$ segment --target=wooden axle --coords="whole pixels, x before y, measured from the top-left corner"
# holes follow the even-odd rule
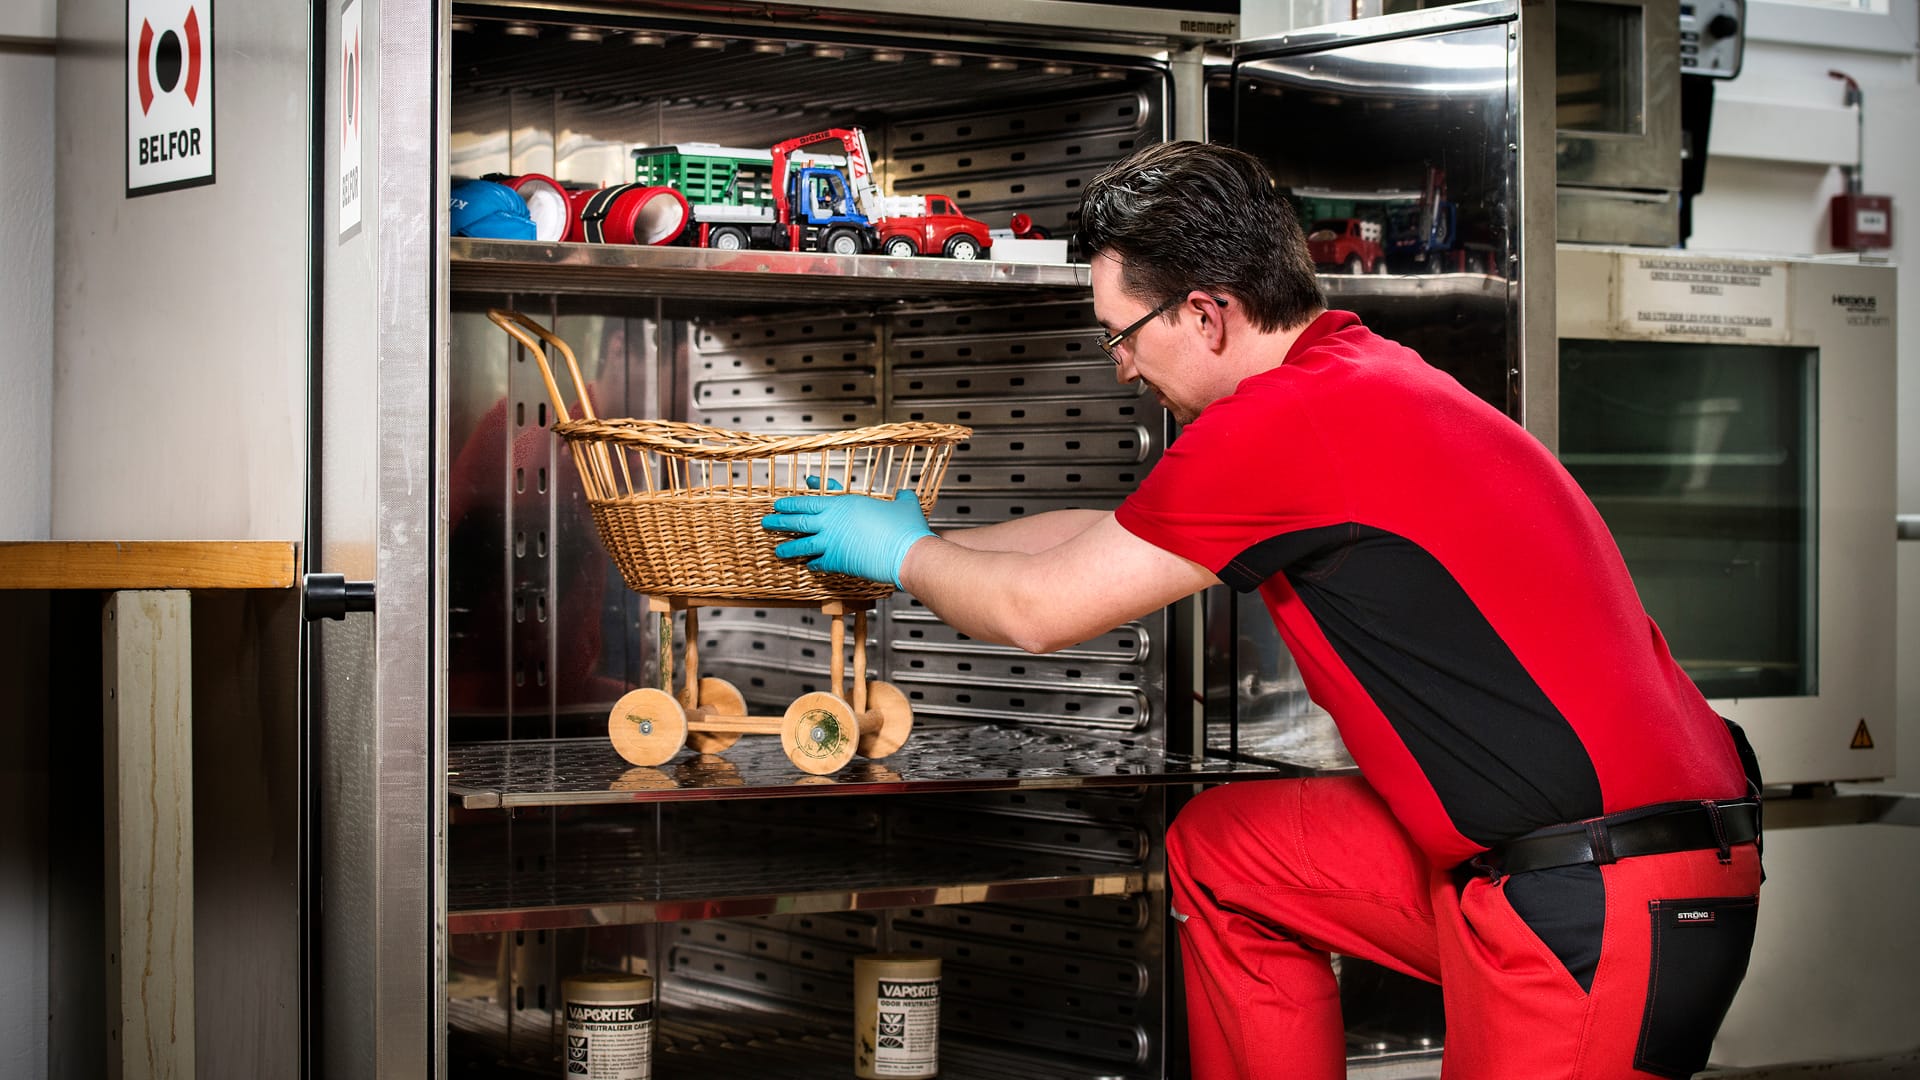
[[[618,701],[609,715],[609,735],[617,751],[633,765],[661,765],[700,735],[729,745],[746,734],[779,735],[788,758],[801,770],[818,775],[837,771],[859,753],[872,759],[887,756],[904,744],[912,729],[912,710],[904,693],[879,680],[867,683],[863,696],[873,706],[858,715],[844,697],[819,691],[800,696],[781,717],[745,716],[744,700],[735,688],[719,679],[703,678],[698,685],[702,702],[689,710],[677,697],[655,688],[634,689]]]
[[[801,770],[818,775],[839,770],[857,752],[872,759],[889,755],[905,743],[912,728],[912,709],[905,695],[891,685],[866,679],[867,612],[865,607],[834,600],[816,606],[830,618],[830,691],[801,695],[780,717],[747,716],[744,697],[727,681],[699,675],[698,606],[711,603],[737,605],[743,601],[708,601],[697,598],[648,598],[648,609],[659,617],[661,686],[629,692],[616,703],[609,716],[609,736],[619,754],[638,767],[663,764],[686,745],[703,754],[720,754],[746,734],[779,735],[788,758]],[[684,685],[675,693],[672,613],[683,612]],[[850,693],[845,662],[846,632],[844,615],[854,615],[853,668]]]

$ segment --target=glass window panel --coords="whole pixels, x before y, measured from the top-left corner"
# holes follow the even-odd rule
[[[1799,348],[1564,339],[1561,343],[1561,459],[1595,503],[1619,544],[1644,602],[1683,667],[1710,698],[1808,696],[1817,692],[1815,580],[1817,351]]]
[[[1642,8],[1612,3],[1568,2],[1556,6],[1557,128],[1562,131],[1640,134],[1643,128],[1643,105],[1641,100]]]

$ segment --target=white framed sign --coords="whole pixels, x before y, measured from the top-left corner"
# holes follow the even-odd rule
[[[347,0],[342,9],[340,22],[338,71],[340,91],[339,110],[339,238],[344,241],[356,232],[361,220],[362,157],[361,152],[363,93],[363,58],[361,42],[362,21],[360,0]]]
[[[126,77],[127,196],[133,197],[215,182],[214,101],[215,76],[213,0],[127,0]]]
[[[1625,256],[1615,288],[1618,333],[1635,338],[1722,341],[1738,343],[1780,343],[1789,340],[1787,276],[1785,264],[1677,253]]]

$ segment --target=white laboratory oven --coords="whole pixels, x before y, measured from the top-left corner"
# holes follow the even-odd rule
[[[1895,273],[1890,266],[1838,261],[1562,245],[1557,260],[1558,371],[1534,374],[1558,379],[1558,453],[1610,524],[1650,612],[1683,667],[1722,712],[1750,732],[1769,785],[1886,777],[1894,768]]]

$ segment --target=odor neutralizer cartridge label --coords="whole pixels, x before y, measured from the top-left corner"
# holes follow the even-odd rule
[[[938,1072],[939,979],[882,979],[878,981],[875,1049],[873,1071],[875,1076],[930,1077]]]
[[[649,1001],[634,1003],[566,1003],[564,1076],[570,1080],[650,1080],[653,1025],[653,1004]]]

